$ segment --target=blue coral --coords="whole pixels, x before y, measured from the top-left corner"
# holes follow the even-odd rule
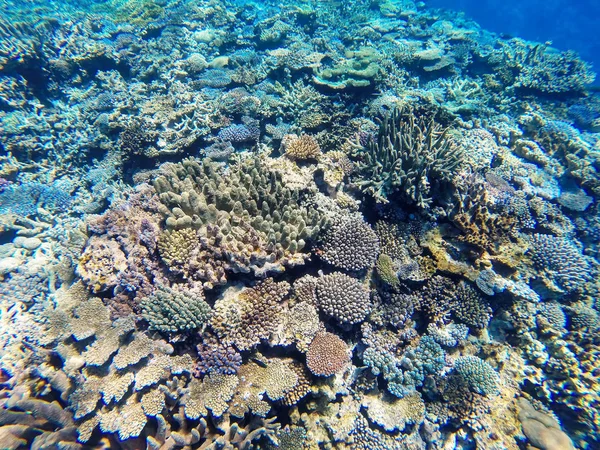
[[[482,395],[497,395],[500,391],[500,377],[490,364],[478,357],[469,355],[457,358],[455,365],[455,370],[462,378],[471,390]]]
[[[388,351],[379,348],[371,347],[367,348],[363,354],[363,361],[371,370],[374,375],[382,375],[388,383],[388,391],[397,397],[402,398],[422,386],[426,376],[439,373],[445,365],[446,357],[444,350],[431,336],[423,336],[416,348],[408,349],[400,359]]]
[[[536,234],[531,237],[530,253],[533,262],[536,267],[543,272],[560,288],[566,291],[573,291],[592,278],[592,270],[590,265],[579,249],[571,242],[565,238],[542,234]]]
[[[260,129],[253,125],[238,124],[234,124],[222,129],[218,134],[218,138],[223,141],[228,142],[235,143],[254,142],[258,141],[260,134]]]
[[[11,213],[23,216],[35,215],[39,207],[52,211],[64,210],[70,206],[72,199],[69,193],[57,184],[46,185],[38,182],[29,182],[16,185],[11,185],[0,193],[0,214],[4,214]]]

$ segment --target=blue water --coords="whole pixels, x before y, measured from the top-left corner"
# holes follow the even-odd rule
[[[478,22],[482,28],[516,37],[543,42],[552,41],[553,47],[563,50],[573,50],[579,53],[581,57],[591,63],[597,72],[600,68],[600,34],[598,30],[598,20],[600,16],[600,2],[596,0],[579,0],[575,1],[563,0],[516,0],[494,1],[466,0],[428,0],[427,5],[431,7],[445,8],[463,12]]]

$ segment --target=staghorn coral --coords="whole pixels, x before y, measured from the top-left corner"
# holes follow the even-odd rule
[[[368,290],[357,280],[345,274],[337,272],[319,278],[316,288],[317,303],[320,310],[339,321],[351,324],[355,324],[363,321],[368,314],[371,308],[370,295]]]
[[[338,268],[351,271],[360,271],[371,267],[375,264],[379,251],[379,242],[377,236],[370,226],[359,217],[347,216],[340,216],[334,222],[323,238],[324,242],[321,257],[330,264]]]
[[[154,294],[144,299],[140,304],[142,311],[142,315],[146,321],[150,324],[150,329],[165,332],[175,333],[193,330],[197,330],[201,333],[210,318],[211,312],[211,308],[205,301],[202,292],[191,293],[183,292],[178,292],[170,288],[163,286],[159,286]]]
[[[240,350],[248,350],[258,345],[261,341],[269,338],[282,322],[283,318],[281,302],[288,294],[291,286],[286,282],[277,283],[270,278],[260,282],[253,288],[247,288],[239,292],[232,290],[227,291],[222,298],[215,303],[213,316],[211,320],[211,326],[223,344],[228,345],[233,345]]]
[[[307,365],[309,369],[314,375],[321,376],[330,376],[342,370],[350,361],[349,351],[344,341],[334,334],[327,332],[320,332],[315,337],[308,348],[307,355]]]
[[[37,392],[35,385],[42,381],[35,378],[29,378],[30,374],[23,373],[16,378],[9,379],[0,392],[0,403],[2,410],[0,417],[0,437],[4,450],[15,450],[23,448],[37,449],[58,447],[76,450],[83,449],[83,445],[77,442],[77,428],[72,416],[59,402],[47,400],[43,392]]]
[[[462,164],[462,154],[446,137],[446,132],[433,118],[417,117],[413,111],[396,109],[391,115],[383,120],[377,138],[370,141],[366,147],[359,147],[353,155],[357,165],[357,175],[356,184],[364,192],[374,197],[377,201],[385,203],[391,200],[393,194],[398,194],[402,200],[426,209],[433,204],[433,197],[446,182],[450,181],[454,171]]]

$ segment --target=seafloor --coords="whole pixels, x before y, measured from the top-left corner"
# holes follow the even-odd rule
[[[600,98],[588,87],[595,75],[573,52],[558,52],[549,45],[496,36],[456,13],[432,10],[410,0],[295,2],[285,5],[273,2],[109,0],[102,2],[2,2],[0,28],[0,449],[348,449],[357,450],[436,449],[600,449],[598,258],[600,235]]]

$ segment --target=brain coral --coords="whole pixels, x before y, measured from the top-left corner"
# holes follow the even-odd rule
[[[323,376],[330,376],[342,370],[350,361],[350,356],[348,348],[344,341],[334,334],[327,332],[321,332],[316,335],[309,347],[307,354],[307,365],[309,369],[314,375]]]
[[[377,236],[371,227],[359,217],[349,216],[344,216],[337,219],[326,233],[324,237],[324,243],[321,257],[330,264],[338,268],[351,271],[358,271],[372,267],[377,259],[379,252],[379,241]]]
[[[368,290],[357,280],[345,274],[338,272],[321,277],[318,282],[316,287],[317,301],[319,308],[328,315],[335,318],[341,322],[355,324],[364,320],[371,308],[370,295]]]

